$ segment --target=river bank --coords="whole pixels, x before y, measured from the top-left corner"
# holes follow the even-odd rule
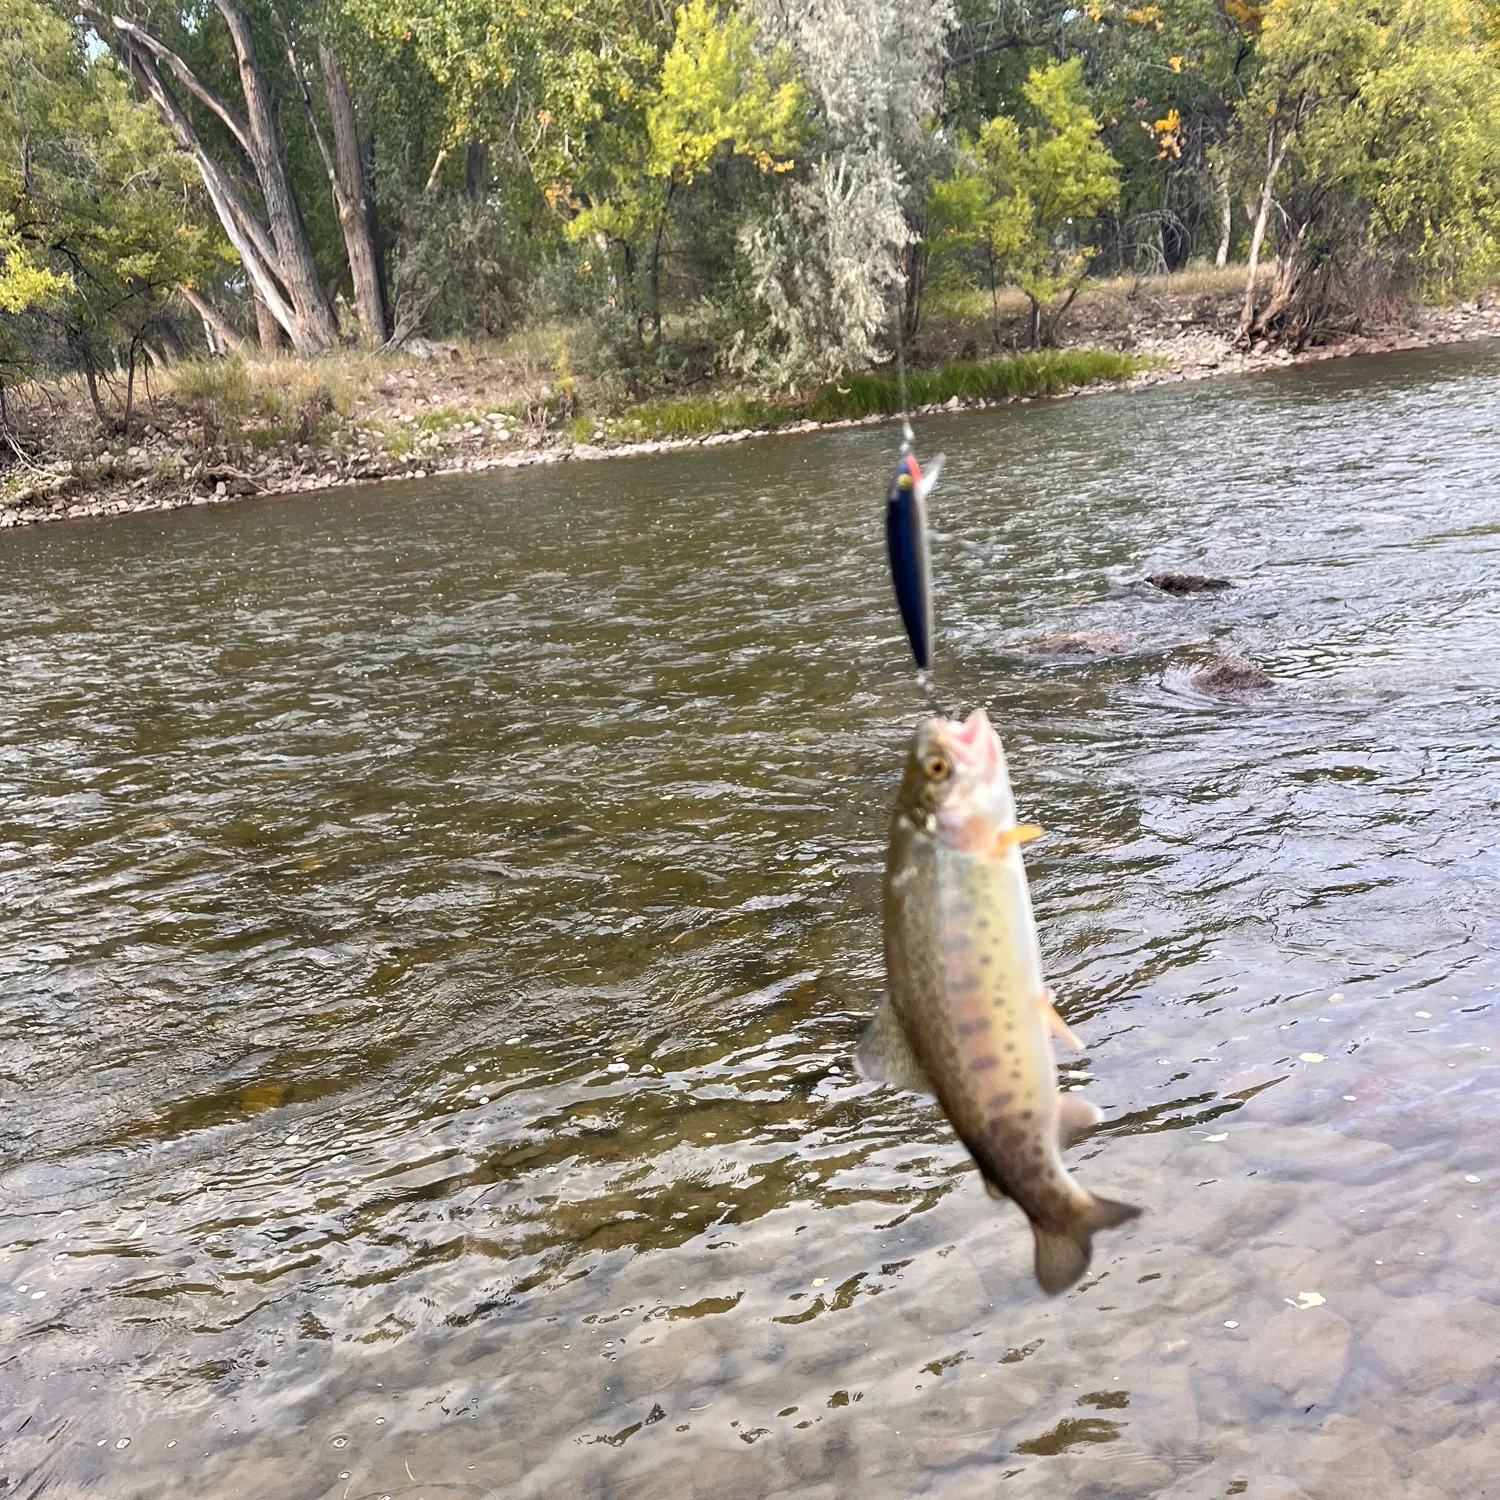
[[[104,439],[81,403],[53,393],[26,414],[41,455],[0,477],[0,528],[210,505],[256,495],[282,495],[440,475],[593,460],[742,442],[752,438],[889,422],[897,405],[889,376],[858,377],[802,404],[728,394],[653,400],[599,415],[578,381],[546,366],[517,369],[427,343],[419,355],[375,356],[311,366],[287,361],[188,367],[148,397],[136,441]],[[1397,323],[1359,337],[1296,354],[1280,349],[1236,346],[1237,292],[1213,283],[1207,292],[1181,277],[1177,286],[1138,283],[1127,292],[1102,287],[1082,302],[1065,350],[981,361],[970,325],[936,322],[923,339],[912,383],[955,393],[914,407],[913,414],[930,415],[1263,371],[1348,357],[1500,337],[1500,304],[1410,309]],[[869,409],[839,416],[840,398]]]

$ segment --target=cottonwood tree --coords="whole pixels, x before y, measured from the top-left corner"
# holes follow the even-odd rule
[[[1004,114],[988,121],[973,140],[964,142],[955,171],[935,187],[932,205],[938,243],[981,249],[993,293],[1001,281],[1016,284],[1030,304],[1029,341],[1032,347],[1052,341],[1078,290],[1094,252],[1085,237],[1098,214],[1115,206],[1119,193],[1118,165],[1099,140],[1100,126],[1092,114],[1082,80],[1082,62],[1078,58],[1033,70],[1022,91],[1030,116],[1026,124]]]
[[[644,259],[649,315],[658,344],[661,340],[661,266],[663,243],[675,198],[739,159],[763,175],[791,172],[807,128],[802,87],[792,76],[791,50],[784,45],[764,60],[756,54],[754,21],[737,11],[721,13],[711,0],[690,0],[677,13],[676,33],[652,88],[643,92],[644,131],[628,142],[616,140],[614,158],[592,175],[604,184],[568,223],[567,236],[576,243],[597,239],[623,246],[627,271]]]
[[[275,38],[302,102],[323,163],[354,283],[363,337],[381,343],[388,331],[364,157],[347,75],[328,41],[314,41],[333,143],[324,135],[295,16],[288,18],[273,7],[255,23],[239,0],[214,0],[212,8],[188,17],[175,10],[124,13],[107,7],[103,0],[82,0],[82,9],[150,99],[181,150],[194,161],[221,226],[240,259],[255,300],[263,344],[273,342],[278,328],[299,354],[318,354],[331,349],[339,336],[330,297],[320,276],[282,131],[280,70],[271,68],[264,42],[266,30]],[[208,67],[226,49],[234,62],[224,77],[213,77]],[[190,49],[202,56],[197,65],[187,54]]]
[[[1265,14],[1260,75],[1240,114],[1242,159],[1248,171],[1262,170],[1241,328],[1243,338],[1272,337],[1298,346],[1353,329],[1385,291],[1405,285],[1429,295],[1447,296],[1484,286],[1500,269],[1500,67],[1486,6],[1466,0],[1272,0]],[[1267,302],[1259,306],[1254,270],[1268,230],[1276,234],[1276,272]]]

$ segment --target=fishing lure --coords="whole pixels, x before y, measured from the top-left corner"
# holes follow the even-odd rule
[[[941,472],[944,455],[938,454],[924,474],[905,442],[902,455],[889,485],[886,512],[886,534],[888,555],[897,604],[918,669],[924,672],[930,668],[934,632],[930,562],[925,503]]]

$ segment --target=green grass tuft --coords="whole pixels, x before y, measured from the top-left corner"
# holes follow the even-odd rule
[[[635,407],[611,424],[611,435],[622,440],[649,441],[673,438],[699,437],[749,428],[758,428],[796,419],[799,414],[794,403],[770,401],[752,397],[703,395],[652,400]]]
[[[707,395],[657,399],[640,404],[611,424],[611,436],[625,441],[700,437],[749,428],[765,428],[805,419],[828,421],[898,413],[901,408],[895,373],[850,375],[801,398],[772,399]],[[1140,362],[1115,350],[1042,350],[988,361],[953,363],[934,371],[908,372],[908,403],[911,408],[943,403],[955,396],[967,401],[1051,395],[1101,380],[1123,380],[1140,368]]]
[[[1108,350],[1036,350],[990,361],[953,363],[932,371],[908,371],[907,396],[909,408],[944,403],[955,396],[962,400],[993,400],[1026,396],[1053,395],[1100,380],[1126,379],[1138,366],[1127,354]],[[853,375],[824,387],[807,402],[804,415],[822,421],[895,413],[901,409],[898,380],[893,372]]]

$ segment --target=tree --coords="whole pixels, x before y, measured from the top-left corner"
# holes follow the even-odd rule
[[[616,156],[601,175],[608,186],[570,221],[566,233],[575,243],[599,236],[627,247],[629,267],[645,249],[649,313],[658,344],[662,338],[660,273],[663,239],[675,196],[737,157],[750,162],[761,174],[789,172],[806,130],[802,89],[793,76],[789,49],[783,46],[766,61],[756,55],[754,22],[735,10],[721,15],[709,0],[690,0],[676,12],[677,29],[653,92],[645,98],[645,134],[632,144],[613,137]]]
[[[922,219],[931,178],[945,151],[932,129],[939,111],[947,44],[956,16],[953,0],[912,5],[903,0],[754,0],[761,33],[768,43],[789,45],[806,89],[812,128],[798,172],[786,175],[775,198],[741,221],[737,236],[742,281],[764,322],[741,339],[736,358],[773,380],[788,382],[878,362],[895,320],[897,337],[910,337],[920,311]]]
[[[1022,92],[1033,119],[1025,125],[1004,114],[987,121],[975,139],[964,143],[956,169],[936,188],[931,205],[942,235],[952,243],[982,247],[993,293],[999,278],[1018,285],[1030,301],[1030,345],[1050,342],[1075,297],[1093,253],[1083,236],[1099,213],[1114,206],[1119,196],[1118,165],[1099,140],[1100,126],[1090,110],[1079,59],[1032,70]]]
[[[35,357],[54,346],[59,361],[82,373],[101,424],[115,426],[101,387],[117,364],[124,365],[123,427],[132,421],[139,357],[151,340],[167,333],[170,302],[177,287],[211,265],[214,247],[200,220],[186,165],[153,115],[130,100],[125,82],[110,57],[90,57],[74,30],[31,0],[0,0],[0,173],[6,206],[0,216],[0,305],[12,348],[19,344]]]
[[[82,9],[154,105],[180,149],[194,160],[219,223],[240,259],[256,308],[263,344],[274,344],[283,333],[299,354],[325,353],[339,337],[330,291],[320,270],[308,222],[317,218],[316,189],[291,146],[303,144],[282,104],[294,92],[305,106],[307,135],[314,144],[352,278],[363,337],[378,344],[388,335],[388,319],[371,192],[354,101],[333,37],[336,16],[318,11],[283,11],[273,2],[253,11],[239,0],[214,0],[210,9],[186,11],[161,3],[153,13],[115,14],[100,0],[80,0]],[[333,145],[325,133],[303,52],[315,49]],[[306,18],[316,22],[310,43],[300,34]]]
[[[1275,337],[1299,346],[1356,327],[1370,304],[1401,284],[1438,297],[1476,288],[1500,271],[1500,65],[1483,5],[1466,0],[1272,0],[1265,13],[1260,76],[1239,115],[1241,169],[1262,171],[1241,335]],[[1258,307],[1253,267],[1272,221],[1277,229],[1277,272],[1266,306]]]

